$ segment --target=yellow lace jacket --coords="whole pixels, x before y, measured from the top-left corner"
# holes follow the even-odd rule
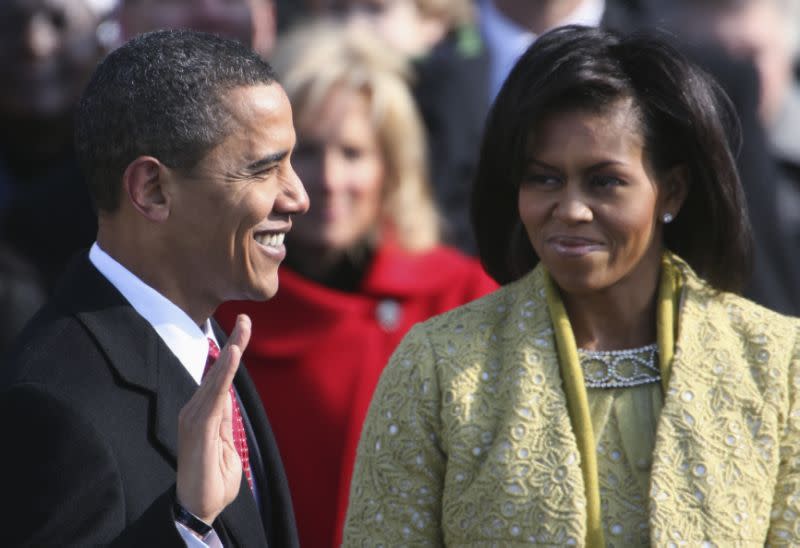
[[[539,267],[522,279],[478,300],[416,326],[401,343],[383,374],[362,433],[352,485],[344,539],[344,546],[461,546],[584,545],[586,536],[586,500],[579,452],[567,408],[551,322],[545,298],[545,272]],[[649,522],[653,546],[723,546],[800,545],[800,322],[765,309],[735,295],[715,291],[698,278],[684,262],[672,259],[683,275],[675,349],[669,382],[658,422],[650,483]]]

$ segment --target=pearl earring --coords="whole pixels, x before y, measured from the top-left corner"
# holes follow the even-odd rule
[[[671,223],[674,218],[672,214],[668,212],[663,214],[662,218],[663,224],[667,224]]]

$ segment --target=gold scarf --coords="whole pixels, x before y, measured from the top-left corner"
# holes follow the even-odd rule
[[[555,336],[559,362],[567,398],[567,405],[581,458],[581,465],[587,501],[587,524],[586,547],[603,548],[605,544],[601,520],[599,484],[596,455],[596,445],[582,370],[579,360],[576,342],[566,311],[556,286],[548,274],[546,280],[546,297]],[[664,252],[657,302],[657,340],[663,393],[667,389],[674,350],[681,283],[681,272],[673,265],[670,252]]]

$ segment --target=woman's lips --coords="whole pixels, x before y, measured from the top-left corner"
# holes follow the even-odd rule
[[[604,245],[600,242],[582,237],[560,236],[546,238],[546,243],[558,254],[570,257],[580,257],[592,252],[600,250]]]

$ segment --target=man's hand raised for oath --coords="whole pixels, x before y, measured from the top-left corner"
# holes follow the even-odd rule
[[[205,522],[209,524],[235,499],[240,488],[242,473],[242,465],[234,444],[232,429],[232,403],[229,391],[251,333],[251,322],[248,316],[239,314],[234,328],[216,363],[206,376],[197,391],[181,411],[179,417],[177,482],[177,500],[184,508]]]

